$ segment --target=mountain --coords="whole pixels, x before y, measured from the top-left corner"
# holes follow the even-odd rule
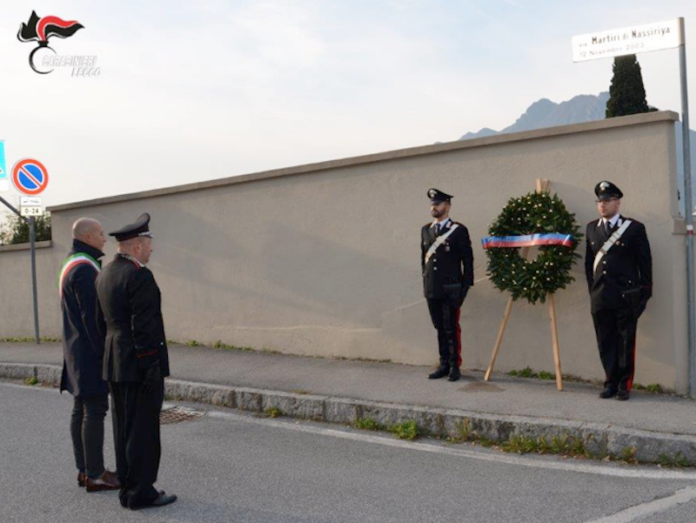
[[[549,127],[585,122],[595,120],[604,119],[606,104],[609,98],[609,92],[603,92],[596,96],[592,95],[580,95],[559,104],[543,98],[534,103],[511,125],[498,132],[489,128],[484,128],[475,133],[470,132],[462,136],[460,140],[490,136],[496,134],[517,132]]]
[[[532,103],[525,112],[511,125],[499,131],[488,128],[484,128],[476,132],[469,132],[462,136],[460,140],[486,137],[499,134],[526,131],[535,129],[586,122],[604,119],[606,104],[609,98],[609,92],[603,92],[598,95],[578,95],[567,101],[556,103],[544,98]],[[683,162],[682,131],[681,122],[677,122],[675,126],[677,171],[678,183],[681,193],[683,185]],[[696,204],[696,131],[690,130],[691,147],[692,181],[694,201]],[[680,209],[683,214],[683,204],[680,204]]]

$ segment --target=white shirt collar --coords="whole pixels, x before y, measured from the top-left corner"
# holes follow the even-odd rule
[[[620,214],[618,213],[612,217],[612,218],[608,220],[604,218],[602,218],[602,225],[608,221],[611,227],[615,228],[619,222],[621,218]]]
[[[431,228],[434,228],[436,224],[440,223],[440,230],[442,230],[450,221],[451,223],[451,219],[449,217],[444,220],[445,221],[439,222],[436,220],[431,224]]]

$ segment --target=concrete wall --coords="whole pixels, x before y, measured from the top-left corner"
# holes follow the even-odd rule
[[[454,195],[452,217],[466,224],[473,237],[477,282],[462,310],[464,365],[469,368],[486,368],[507,297],[485,280],[486,255],[479,245],[488,225],[510,198],[534,190],[535,178],[546,178],[583,225],[596,217],[593,188],[602,178],[614,181],[626,192],[622,212],[645,223],[653,247],[655,296],[640,324],[636,381],[680,388],[686,386],[684,302],[683,236],[672,234],[677,213],[674,149],[674,112],[661,112],[589,123],[403,150],[56,207],[53,211],[54,248],[39,260],[42,281],[51,280],[70,245],[70,225],[78,216],[95,216],[109,231],[131,222],[143,211],[151,212],[156,244],[151,266],[163,291],[165,320],[169,339],[227,343],[300,354],[388,359],[405,363],[430,364],[437,360],[435,336],[421,292],[419,228],[430,219],[426,190],[433,185]],[[589,301],[581,261],[573,272],[578,282],[556,295],[563,371],[593,379],[602,377],[589,310]],[[497,366],[500,371],[518,368],[553,369],[547,306],[515,305]],[[18,319],[30,315],[21,295],[0,324],[0,336],[31,334],[30,323]],[[59,335],[57,291],[53,284],[41,289],[43,327],[47,335]],[[19,262],[17,254],[0,253],[0,289],[15,289],[22,277],[4,269]],[[112,257],[116,245],[110,244],[107,257]]]

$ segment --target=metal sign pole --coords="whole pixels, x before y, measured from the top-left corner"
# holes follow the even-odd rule
[[[689,394],[692,398],[696,397],[696,320],[694,308],[695,303],[694,268],[694,233],[691,168],[690,133],[686,60],[685,39],[685,27],[684,18],[679,18],[682,42],[679,48],[681,85],[682,113],[683,148],[684,182],[686,237],[687,290],[687,322],[689,378]]]
[[[36,270],[36,254],[35,250],[36,236],[35,217],[32,215],[29,219],[30,241],[31,249],[31,264],[32,280],[33,298],[34,318],[34,322],[35,344],[40,344],[39,322],[38,309],[37,285]]]
[[[38,315],[38,307],[37,288],[36,273],[35,250],[35,220],[34,216],[29,219],[22,217],[20,211],[18,210],[6,200],[0,196],[0,203],[2,203],[20,218],[29,224],[30,235],[31,253],[32,288],[33,296],[34,318],[34,324],[35,340],[36,344],[40,344],[39,322]]]

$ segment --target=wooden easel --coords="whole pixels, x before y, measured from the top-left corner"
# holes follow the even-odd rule
[[[553,352],[557,390],[562,391],[563,387],[558,336],[556,314],[555,301],[553,293],[547,296],[549,308],[549,315],[551,327]],[[489,381],[494,367],[510,315],[513,303],[513,299],[509,298],[497,336],[490,363],[484,377],[485,381]],[[536,179],[536,192],[550,191],[551,182],[545,179]],[[520,255],[527,260],[529,259],[530,247],[525,247],[520,250]]]

